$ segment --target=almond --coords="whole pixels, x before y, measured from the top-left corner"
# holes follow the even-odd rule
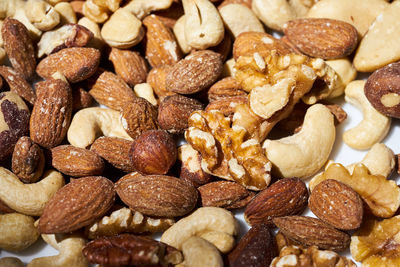
[[[18,95],[28,102],[33,105],[36,99],[36,96],[31,85],[26,81],[24,77],[17,72],[11,68],[6,66],[0,66],[0,74],[7,83],[10,88],[10,91],[17,93]]]
[[[45,81],[40,82],[35,85],[36,88],[37,98],[34,105],[30,119],[30,136],[33,141],[44,147],[49,148],[59,145],[65,137],[71,121],[72,107],[72,96],[71,89],[68,83],[58,79],[50,79]]]
[[[121,111],[126,104],[133,101],[137,98],[135,94],[131,88],[119,77],[112,72],[104,71],[97,79],[95,83],[91,88],[89,92],[97,102],[104,105],[116,110]]]
[[[175,177],[160,175],[154,175],[144,176],[133,173],[123,177],[116,184],[116,191],[122,201],[132,209],[140,212],[146,215],[150,216],[173,217],[182,216],[192,211],[196,204],[198,196],[198,194],[195,188],[186,184],[185,182]]]
[[[147,29],[145,41],[145,51],[146,57],[152,67],[160,67],[164,65],[172,65],[179,61],[182,57],[182,53],[178,45],[174,35],[169,28],[165,26],[163,22],[156,16],[154,14],[148,16],[143,20],[143,24]]]
[[[262,191],[247,205],[244,215],[245,220],[251,225],[255,225],[261,223],[272,225],[272,219],[276,217],[301,214],[307,206],[308,194],[307,188],[304,182],[297,178],[286,178],[278,181]]]
[[[102,174],[104,167],[104,163],[101,157],[92,151],[86,149],[75,147],[71,145],[63,145],[51,149],[52,161],[52,166],[56,169],[65,174],[70,176],[79,177],[98,175]]]
[[[240,96],[247,96],[246,92],[242,90],[242,88],[240,84],[237,80],[232,77],[229,77],[222,79],[217,82],[212,86],[210,88],[207,93],[208,95],[208,100],[211,102],[222,98]]]
[[[209,50],[203,50],[194,52],[187,56],[172,67],[166,78],[166,90],[182,94],[191,94],[199,92],[211,86],[215,82],[222,72],[223,66],[222,60],[220,54],[214,52]]]
[[[158,68],[153,68],[149,73],[147,77],[147,83],[153,88],[154,92],[160,100],[161,100],[167,96],[177,94],[166,89],[166,78],[169,72],[172,68],[172,66],[166,65],[163,66]]]
[[[4,43],[4,47],[10,61],[14,69],[22,75],[26,80],[31,80],[35,74],[36,62],[34,44],[32,40],[29,35],[27,28],[22,23],[15,19],[10,18],[6,18],[3,22],[1,32]]]
[[[242,104],[246,104],[248,100],[247,96],[237,96],[235,97],[230,97],[220,98],[209,103],[205,109],[205,111],[216,110],[217,110],[221,111],[224,115],[225,116],[231,116],[235,113],[236,107],[237,106]]]
[[[104,136],[99,138],[92,144],[90,149],[108,162],[114,167],[122,170],[127,172],[131,172],[135,170],[130,159],[129,152],[133,143],[133,142],[121,138],[113,137],[106,137]]]
[[[100,62],[100,51],[96,49],[92,48],[73,47],[71,48],[66,48],[56,53],[52,54],[41,60],[37,66],[36,71],[38,75],[45,79],[51,78],[54,73],[58,71],[64,75],[70,83],[75,83],[86,79],[93,75],[96,71]]]
[[[347,234],[338,230],[318,219],[304,216],[288,216],[284,217],[273,218],[273,222],[285,236],[303,245],[308,246],[314,245],[321,249],[337,251],[342,251],[349,247],[350,241],[350,236]]]
[[[94,99],[87,91],[80,87],[76,88],[73,88],[72,92],[73,106],[73,112],[76,112],[82,109],[87,108],[92,106],[94,102]]]
[[[322,220],[338,229],[347,230],[352,230],[356,229],[361,225],[363,216],[363,203],[359,195],[350,187],[336,180],[328,179],[318,184],[312,192],[309,201],[309,207],[316,216]]]
[[[38,229],[40,233],[45,234],[68,233],[77,230],[94,222],[106,213],[114,203],[115,195],[114,184],[105,177],[95,176],[77,179],[73,179],[66,185],[57,191],[47,204],[39,221]]]
[[[307,18],[305,19],[298,19],[290,21],[285,25],[284,30],[285,35],[288,37],[289,41],[295,45],[302,53],[312,57],[317,57],[325,59],[333,59],[345,57],[352,53],[356,47],[358,42],[358,34],[356,28],[350,24],[342,21],[324,18]]]

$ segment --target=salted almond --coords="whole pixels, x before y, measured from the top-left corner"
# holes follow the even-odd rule
[[[18,95],[28,102],[33,105],[36,99],[36,95],[31,85],[27,82],[23,76],[11,68],[6,66],[0,66],[0,74],[7,83],[10,88],[10,91],[17,93]]]

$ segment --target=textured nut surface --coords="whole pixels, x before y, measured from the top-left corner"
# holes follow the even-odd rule
[[[151,86],[154,91],[154,92],[160,100],[167,96],[177,94],[175,93],[167,90],[166,85],[166,78],[168,74],[172,67],[173,66],[165,65],[163,67],[157,68],[153,68],[149,73],[147,77],[147,83]]]
[[[76,88],[73,88],[72,92],[73,106],[73,113],[74,113],[82,109],[91,107],[92,106],[94,102],[94,98],[85,90],[80,87]]]
[[[182,216],[192,211],[197,201],[198,194],[195,188],[186,184],[185,182],[177,178],[169,176],[155,175],[143,176],[139,174],[132,173],[120,179],[116,184],[116,190],[121,200],[131,208],[144,214],[150,216],[173,217]]]
[[[88,225],[92,223],[105,214],[114,202],[115,195],[114,184],[106,178],[99,176],[92,176],[73,180],[56,192],[56,193],[48,202],[39,221],[38,229],[40,233],[52,234],[53,233],[66,233],[71,232]]]
[[[213,85],[211,86],[207,92],[208,98],[210,102],[217,100],[221,98],[240,96],[247,96],[246,92],[242,90],[242,88],[238,81],[232,77],[227,77],[218,81]]]
[[[35,101],[36,97],[34,90],[33,90],[31,85],[27,82],[23,76],[11,68],[6,66],[0,66],[0,74],[11,89],[9,90],[17,94],[25,100],[29,102],[29,103],[33,105]]]
[[[52,29],[59,24],[60,20],[60,16],[58,12],[54,9],[52,5],[48,4],[45,0],[28,0],[25,6],[25,13],[30,22],[37,28],[42,31],[47,31]]]
[[[228,97],[223,97],[218,99],[211,102],[206,106],[205,111],[217,110],[223,113],[223,115],[232,118],[236,110],[236,107],[243,104],[247,104],[248,98],[246,95],[242,95],[244,96]]]

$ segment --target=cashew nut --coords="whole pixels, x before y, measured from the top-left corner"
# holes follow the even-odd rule
[[[352,81],[356,78],[357,72],[355,68],[352,64],[350,60],[347,58],[342,58],[340,59],[326,60],[325,63],[331,67],[338,75],[342,82],[343,86],[340,86],[336,87],[334,91],[332,91],[328,98],[334,98],[339,96],[343,94],[344,92],[345,86],[346,86]]]
[[[142,20],[142,19],[153,11],[167,9],[172,5],[173,1],[174,0],[157,0],[153,1],[145,0],[133,0],[128,3],[124,8],[127,10],[133,13],[138,19]]]
[[[96,48],[100,50],[104,45],[104,41],[101,36],[101,31],[99,25],[88,18],[84,17],[82,17],[78,22],[78,24],[83,26],[90,30],[93,34],[93,38],[92,39],[87,46],[90,47]]]
[[[54,6],[54,10],[57,11],[60,16],[60,22],[62,25],[72,23],[77,23],[77,18],[75,12],[72,7],[70,3],[64,2],[60,2]]]
[[[294,135],[277,140],[266,140],[263,145],[267,157],[273,164],[272,172],[279,177],[293,177],[306,178],[316,173],[323,165],[327,161],[333,146],[335,139],[335,129],[333,116],[327,107],[320,104],[315,104],[308,109],[304,119],[304,123],[302,129]]]
[[[345,90],[345,100],[361,109],[363,113],[363,120],[355,127],[344,132],[343,137],[343,141],[352,148],[359,149],[367,149],[376,143],[380,142],[387,134],[390,128],[391,123],[391,119],[378,112],[369,102],[364,93],[365,80],[358,80],[350,83]]]
[[[178,265],[183,267],[200,267],[204,266],[213,267],[222,267],[224,266],[222,258],[220,253],[216,247],[211,243],[202,238],[196,237],[197,236],[192,236],[182,244],[182,251],[184,255],[184,262]]]
[[[228,4],[219,9],[220,14],[226,26],[232,33],[235,38],[242,32],[265,32],[263,25],[261,23],[251,9],[241,4]]]
[[[183,53],[185,54],[189,53],[192,49],[192,47],[187,43],[185,35],[185,15],[183,15],[177,20],[173,28],[174,33],[177,40],[177,42]]]
[[[37,28],[42,31],[47,31],[52,29],[60,23],[60,15],[51,5],[46,2],[42,0],[27,0],[25,7],[25,13],[30,22]]]
[[[10,213],[8,214],[0,215],[0,248],[11,251],[19,251],[23,250],[33,244],[39,238],[39,233],[34,225],[34,219],[30,216],[25,215],[17,213]],[[0,266],[5,266],[1,263],[0,261]]]
[[[234,77],[236,72],[235,65],[236,63],[234,58],[232,58],[228,60],[224,63],[223,70],[223,74],[222,72],[221,77]]]
[[[12,16],[13,18],[18,20],[22,23],[23,23],[26,28],[27,28],[30,36],[33,40],[35,40],[39,39],[42,33],[42,31],[40,30],[32,24],[25,13],[25,12],[24,8],[21,7],[16,9],[14,15]]]
[[[206,49],[218,45],[223,39],[225,30],[224,25],[217,9],[209,0],[182,0],[182,2],[185,14],[185,37],[188,44],[190,46],[197,49]]]
[[[64,178],[60,173],[54,170],[48,171],[44,174],[42,180],[36,183],[28,184],[22,183],[17,176],[7,169],[0,167],[0,199],[9,207],[16,211],[27,215],[40,216],[42,213],[46,204],[55,193],[59,189],[64,185]]]
[[[44,257],[33,259],[26,267],[64,267],[68,266],[81,267],[88,267],[89,263],[83,255],[82,250],[85,245],[86,241],[85,239],[79,236],[75,235],[62,235],[48,234],[50,235],[43,234],[42,237],[44,241],[59,251],[59,254],[55,256]]]
[[[160,241],[172,246],[180,250],[181,250],[184,242],[193,236],[199,236],[212,243],[223,253],[230,251],[234,245],[234,240],[233,236],[237,235],[239,228],[238,223],[232,213],[224,209],[215,207],[203,207],[198,209],[190,215],[180,220],[163,233]],[[211,232],[219,232],[218,235],[223,238],[220,238],[217,243],[215,238],[209,238],[216,233],[208,234]]]
[[[154,95],[154,93],[152,87],[147,83],[144,83],[140,84],[136,84],[134,87],[134,91],[136,95],[137,96],[145,99],[155,106],[157,105],[157,101]]]
[[[85,148],[93,143],[97,137],[102,135],[110,137],[117,137],[132,140],[132,139],[126,132],[123,127],[120,117],[120,112],[114,110],[96,107],[92,107],[90,108],[82,109],[74,115],[67,134],[67,138],[70,144],[77,147]]]
[[[5,267],[24,267],[24,266],[23,262],[19,259],[14,257],[5,257],[0,259],[0,266]]]

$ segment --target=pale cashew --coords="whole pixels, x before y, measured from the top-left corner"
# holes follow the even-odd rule
[[[279,177],[293,177],[306,178],[316,173],[324,164],[327,160],[332,149],[335,139],[335,129],[333,116],[327,107],[320,104],[315,104],[308,109],[304,119],[304,123],[300,132],[288,137],[277,140],[266,140],[263,145],[267,157],[273,164],[272,172]]]
[[[64,178],[60,173],[54,170],[48,171],[44,174],[42,180],[36,183],[28,184],[22,183],[17,176],[7,169],[0,167],[0,199],[9,207],[16,211],[27,215],[40,216],[43,211],[45,206],[49,200],[56,192],[59,189],[64,185]]]
[[[25,13],[25,11],[22,7],[16,9],[14,15],[12,16],[13,18],[18,20],[22,23],[24,24],[24,25],[28,30],[30,37],[34,40],[38,40],[40,37],[42,33],[42,31],[40,30],[32,24],[28,18]]]
[[[0,248],[11,251],[19,251],[23,250],[31,245],[36,242],[39,236],[39,233],[34,225],[34,221],[33,217],[17,213],[11,213],[7,214],[0,215]],[[0,266],[4,266],[1,264],[0,262]]]
[[[390,128],[391,123],[391,119],[378,112],[369,102],[364,93],[365,80],[358,80],[350,83],[345,90],[345,100],[361,109],[363,113],[363,120],[355,127],[344,132],[343,137],[343,141],[352,148],[359,149],[367,149],[376,143],[380,142],[387,134]]]
[[[185,37],[188,44],[192,47],[198,49],[206,49],[218,45],[223,40],[225,31],[223,22],[217,9],[209,0],[182,0],[182,2],[185,14]]]
[[[233,236],[237,235],[239,228],[238,223],[232,213],[224,209],[215,207],[203,207],[198,209],[190,215],[180,220],[164,232],[161,237],[161,241],[178,249],[181,250],[184,242],[193,236],[201,236],[205,239],[215,234],[208,235],[207,232],[220,232],[222,237],[228,235]],[[223,242],[213,243],[213,239],[215,242],[215,238],[211,238],[208,241],[212,243],[223,253],[230,251],[234,245],[234,239],[222,239]]]
[[[14,15],[17,9],[22,8],[24,4],[25,4],[23,0],[3,0],[1,1],[0,2],[0,19],[4,19],[7,17],[15,16]]]
[[[88,18],[84,17],[82,17],[78,22],[78,24],[83,26],[90,30],[93,34],[93,38],[92,39],[87,46],[90,47],[96,48],[100,50],[104,45],[104,41],[101,36],[101,31],[99,25]]]
[[[219,9],[220,14],[226,26],[230,31],[233,35],[236,38],[240,33],[245,32],[265,32],[264,28],[262,24],[258,19],[256,15],[252,11],[252,10],[245,6],[241,4],[228,4]]]
[[[90,265],[83,255],[82,250],[85,245],[86,241],[85,239],[79,236],[75,235],[57,235],[51,234],[47,235],[43,234],[42,237],[44,241],[59,251],[59,254],[55,256],[44,257],[33,259],[26,267],[65,267],[69,266],[78,267],[86,267]]]
[[[192,50],[192,47],[187,43],[185,35],[185,15],[183,15],[177,20],[173,28],[174,33],[177,40],[177,42],[183,53],[187,54],[188,53]]]
[[[52,29],[60,23],[60,15],[51,5],[46,2],[42,0],[28,0],[25,6],[25,13],[30,22],[37,28],[42,31],[47,31]]]
[[[222,72],[221,77],[235,77],[236,69],[235,70],[235,65],[236,63],[234,58],[232,58],[228,60],[224,63],[223,70],[223,74]]]
[[[150,84],[146,83],[141,83],[143,84],[136,84],[134,87],[134,91],[136,95],[137,96],[145,99],[153,105],[157,105],[157,101],[154,95],[154,92]]]
[[[174,0],[152,0],[154,1],[148,0],[132,0],[124,8],[133,13],[138,19],[142,20],[142,19],[153,11],[167,9],[172,5],[173,1]]]
[[[72,120],[67,134],[67,138],[70,144],[77,147],[85,148],[93,143],[99,136],[117,137],[132,140],[132,139],[126,132],[123,127],[120,117],[120,112],[114,110],[96,107],[92,107],[81,110],[75,114]]]
[[[134,15],[125,8],[121,8],[114,12],[113,14],[107,22],[103,26],[101,30],[101,35],[104,41],[112,47],[121,48],[129,48],[137,44],[141,41],[144,36],[144,30],[141,21]]]
[[[60,24],[62,25],[70,23],[77,23],[77,18],[75,12],[72,7],[70,3],[64,2],[60,2],[54,6],[54,10],[58,12],[60,16]]]
[[[350,60],[347,58],[342,58],[340,59],[326,60],[325,63],[331,67],[338,75],[342,82],[343,86],[339,86],[335,88],[328,97],[328,99],[337,97],[343,94],[344,92],[345,86],[346,86],[352,81],[356,78],[357,72],[355,68],[352,64]]]
[[[220,253],[216,247],[211,243],[202,238],[196,237],[197,236],[192,236],[182,244],[182,251],[184,255],[184,262],[183,262],[177,266],[192,267],[200,267],[204,266],[213,267],[222,267],[224,266],[222,258]]]
[[[0,259],[0,266],[5,267],[24,267],[24,266],[23,262],[19,259],[14,257],[5,257]]]

